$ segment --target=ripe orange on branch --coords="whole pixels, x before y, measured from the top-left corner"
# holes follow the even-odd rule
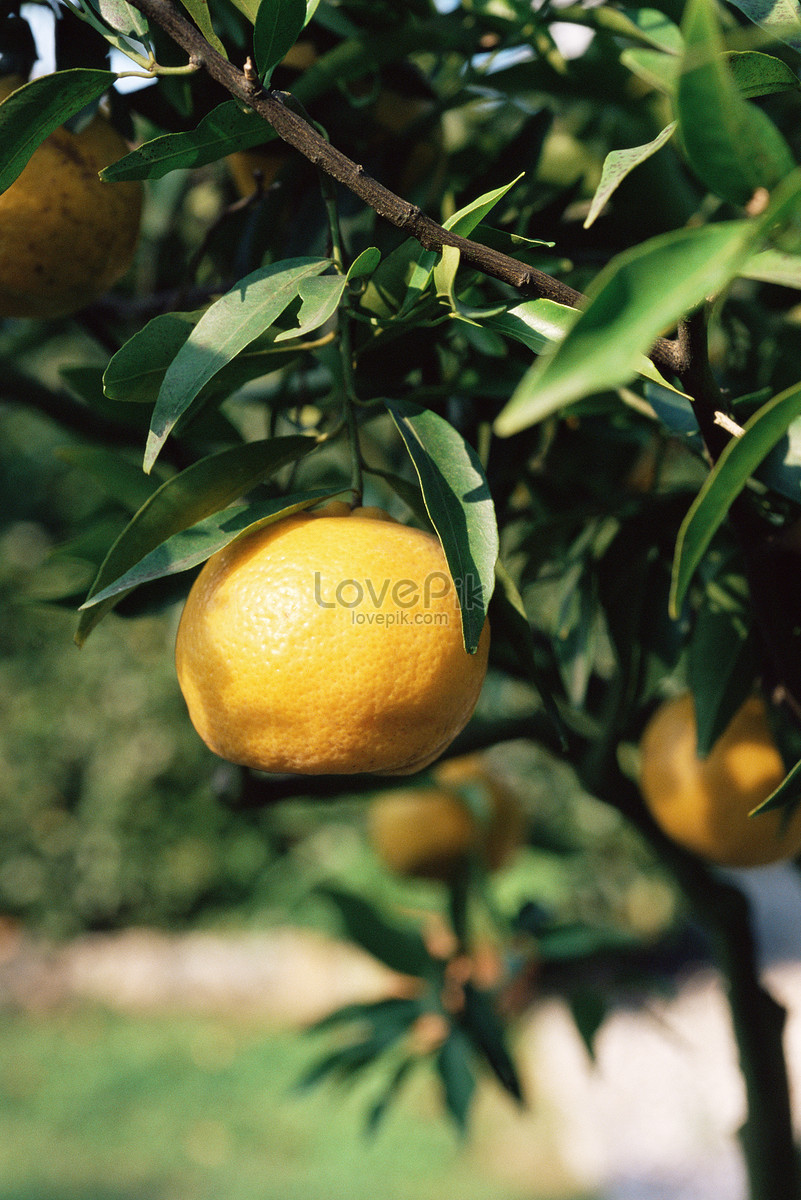
[[[794,857],[801,851],[801,808],[790,816],[780,810],[749,816],[782,782],[786,771],[769,726],[765,704],[760,697],[751,697],[741,706],[706,758],[700,759],[697,753],[697,729],[694,703],[691,695],[683,695],[663,703],[649,722],[641,742],[641,789],[646,805],[662,830],[681,845],[716,864],[739,867],[758,866]]]
[[[77,134],[60,126],[34,152],[21,174],[0,197],[0,316],[49,318],[70,315],[108,291],[127,271],[133,259],[139,231],[143,193],[141,183],[103,183],[98,172],[123,156],[128,150],[127,142],[100,112]],[[19,75],[0,78],[0,102],[26,82]]]
[[[412,774],[433,762],[468,722],[476,704],[486,671],[490,627],[485,623],[475,655],[464,649],[458,598],[439,540],[431,534],[399,524],[381,510],[334,503],[316,513],[297,514],[246,533],[212,556],[194,583],[181,618],[176,645],[177,676],[195,729],[214,752],[234,762],[267,772]]]
[[[385,792],[372,803],[369,814],[369,841],[381,860],[392,870],[404,876],[447,881],[462,869],[470,859],[476,859],[490,870],[497,870],[508,862],[523,838],[523,814],[516,796],[487,768],[481,755],[474,754],[447,760],[434,769],[432,786]]]

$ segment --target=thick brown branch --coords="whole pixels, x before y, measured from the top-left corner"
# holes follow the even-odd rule
[[[558,279],[477,242],[446,230],[413,205],[386,188],[325,139],[305,120],[284,103],[280,93],[265,90],[211,47],[199,30],[167,0],[132,0],[133,5],[162,29],[235,98],[246,104],[271,126],[280,137],[320,169],[346,187],[383,218],[416,239],[424,248],[439,252],[446,244],[459,249],[462,261],[522,292],[572,307],[580,306],[586,297]],[[661,338],[652,347],[650,358],[663,372],[680,374],[685,364],[682,348],[678,341]]]

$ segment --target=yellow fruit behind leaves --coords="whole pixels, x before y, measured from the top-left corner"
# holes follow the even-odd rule
[[[763,699],[750,697],[736,714],[705,760],[697,757],[697,730],[693,697],[684,695],[662,704],[648,724],[641,742],[641,789],[645,802],[661,829],[679,844],[716,864],[738,867],[758,866],[790,858],[801,852],[801,809],[794,813],[785,827],[788,813],[778,810],[750,817],[749,813],[766,799],[787,774],[770,729]]]
[[[397,523],[380,510],[335,504],[317,514],[301,513],[243,535],[210,559],[190,590],[175,644],[178,678],[195,728],[212,750],[231,761],[269,772],[411,774],[435,760],[469,720],[478,698],[487,666],[490,627],[485,623],[476,655],[465,652],[457,596],[440,544],[435,536]]]
[[[124,139],[100,113],[84,129],[75,134],[61,126],[39,146],[18,178],[0,197],[0,316],[46,318],[70,315],[106,292],[126,273],[132,261],[138,237],[143,193],[140,183],[103,183],[97,173],[126,154],[128,147]],[[23,79],[11,76],[0,81],[0,101],[22,84]]]
[[[371,845],[384,864],[400,875],[448,882],[474,857],[488,870],[497,870],[508,862],[523,839],[523,813],[516,796],[488,770],[481,755],[475,754],[451,759],[439,765],[434,772],[435,786],[385,792],[371,804],[368,820],[368,834]]]

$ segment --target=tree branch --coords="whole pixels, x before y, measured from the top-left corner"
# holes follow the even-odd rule
[[[252,75],[236,67],[213,48],[197,28],[167,0],[131,0],[133,6],[161,28],[188,53],[192,62],[201,67],[234,97],[247,105],[272,127],[279,136],[325,173],[346,187],[388,222],[413,237],[426,249],[439,252],[446,244],[459,249],[462,261],[524,293],[551,300],[569,307],[578,307],[585,301],[584,295],[557,279],[502,253],[445,229],[413,205],[386,188],[325,139],[302,117],[288,107],[279,91],[265,91]],[[679,375],[686,365],[683,347],[678,340],[658,338],[651,350],[650,358],[660,371]]]

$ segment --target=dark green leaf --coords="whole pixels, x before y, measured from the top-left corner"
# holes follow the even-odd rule
[[[587,216],[584,222],[585,229],[594,223],[611,196],[631,171],[658,151],[669,141],[676,127],[676,122],[671,122],[651,141],[645,144],[627,149],[611,151],[604,161],[601,178],[597,187]]]
[[[747,98],[798,90],[801,85],[798,77],[786,63],[774,56],[755,51],[732,52],[726,57],[735,82],[741,94]]]
[[[0,192],[5,191],[21,173],[36,148],[57,128],[107,91],[116,82],[116,73],[107,71],[76,68],[39,77],[17,89],[0,104]]]
[[[791,423],[801,415],[801,383],[782,393],[760,409],[747,421],[742,435],[727,445],[694,501],[679,531],[675,552],[671,593],[671,611],[674,616],[680,610],[692,578],[717,530],[725,518],[731,504],[767,455],[785,434]]]
[[[695,700],[697,719],[697,749],[700,757],[705,757],[752,691],[756,672],[756,661],[753,637],[749,617],[747,588],[741,576],[722,573],[709,582],[694,626],[688,660],[688,681]]]
[[[118,451],[96,446],[71,446],[62,448],[57,452],[60,458],[86,472],[95,478],[107,496],[132,512],[136,512],[149,498],[162,481],[147,476],[142,472],[140,464],[131,462]]]
[[[342,919],[346,936],[393,970],[415,976],[425,975],[430,969],[431,959],[421,935],[390,923],[366,901],[360,897],[337,888],[325,886],[318,889],[321,894],[331,900],[336,906]]]
[[[546,712],[553,724],[564,751],[568,748],[567,730],[557,708],[552,694],[543,681],[537,663],[532,632],[522,598],[512,578],[500,558],[496,564],[496,587],[493,595],[491,607],[493,633],[495,638],[505,637],[539,694]]]
[[[221,104],[200,121],[196,129],[183,132],[165,134],[144,143],[101,172],[101,177],[108,181],[117,181],[160,178],[176,169],[193,169],[215,161],[229,154],[271,141],[276,135],[269,126],[251,110],[243,110],[237,102],[230,100]]]
[[[100,591],[96,592],[81,607],[82,612],[143,584],[181,573],[201,564],[244,532],[272,523],[339,493],[329,488],[320,488],[225,509],[173,535],[143,557],[138,563]]]
[[[620,10],[620,15],[624,20],[629,21],[638,32],[648,38],[654,47],[675,55],[680,54],[683,48],[683,40],[680,28],[661,11],[648,7],[627,7]],[[626,32],[622,27],[618,32]]]
[[[506,1033],[503,1025],[494,1009],[489,995],[468,984],[465,988],[465,1007],[463,1015],[463,1027],[476,1048],[484,1057],[505,1090],[517,1100],[522,1101],[522,1090],[517,1070],[506,1045]]]
[[[601,992],[587,988],[582,988],[573,992],[568,999],[569,1006],[577,1029],[591,1058],[595,1059],[595,1038],[608,1014],[609,1007]]]
[[[300,282],[312,275],[320,274],[329,264],[329,260],[303,258],[285,260],[258,270],[240,280],[234,288],[208,308],[179,351],[165,374],[153,414],[145,455],[145,471],[150,470],[175,423],[193,402],[206,383],[271,325],[297,295]]]
[[[470,1107],[476,1087],[475,1075],[471,1066],[471,1046],[465,1034],[459,1029],[453,1029],[437,1055],[437,1068],[443,1083],[446,1107],[461,1131],[466,1131]]]
[[[345,1005],[328,1013],[308,1027],[311,1033],[322,1032],[344,1024],[355,1023],[376,1022],[381,1026],[389,1020],[396,1024],[401,1023],[408,1026],[419,1016],[422,1010],[417,1000],[397,998],[387,998],[376,1001],[368,1002],[356,1002]]]
[[[419,1061],[418,1057],[411,1056],[402,1060],[391,1075],[389,1080],[378,1099],[369,1108],[366,1121],[366,1130],[367,1134],[373,1134],[377,1131],[389,1108],[412,1069]]]
[[[386,405],[404,441],[418,475],[429,516],[439,537],[459,596],[465,647],[472,654],[477,647],[494,585],[494,575],[499,543],[493,503],[480,461],[476,453],[453,427],[437,414],[406,402],[386,401]]]
[[[261,0],[256,18],[254,32],[254,50],[256,66],[259,76],[264,83],[268,82],[273,69],[295,43],[306,22],[306,0]]]
[[[784,138],[766,114],[741,96],[726,58],[714,0],[688,0],[682,25],[686,46],[676,97],[676,109],[681,140],[693,170],[711,191],[734,204],[745,205],[758,188],[773,189],[796,165]]]
[[[118,578],[169,537],[220,510],[285,464],[297,460],[314,448],[314,438],[288,437],[252,443],[225,450],[201,460],[161,485],[136,514],[111,547],[90,590],[88,600]],[[113,597],[81,614],[75,641],[80,645],[105,614],[113,608],[119,597]]]

